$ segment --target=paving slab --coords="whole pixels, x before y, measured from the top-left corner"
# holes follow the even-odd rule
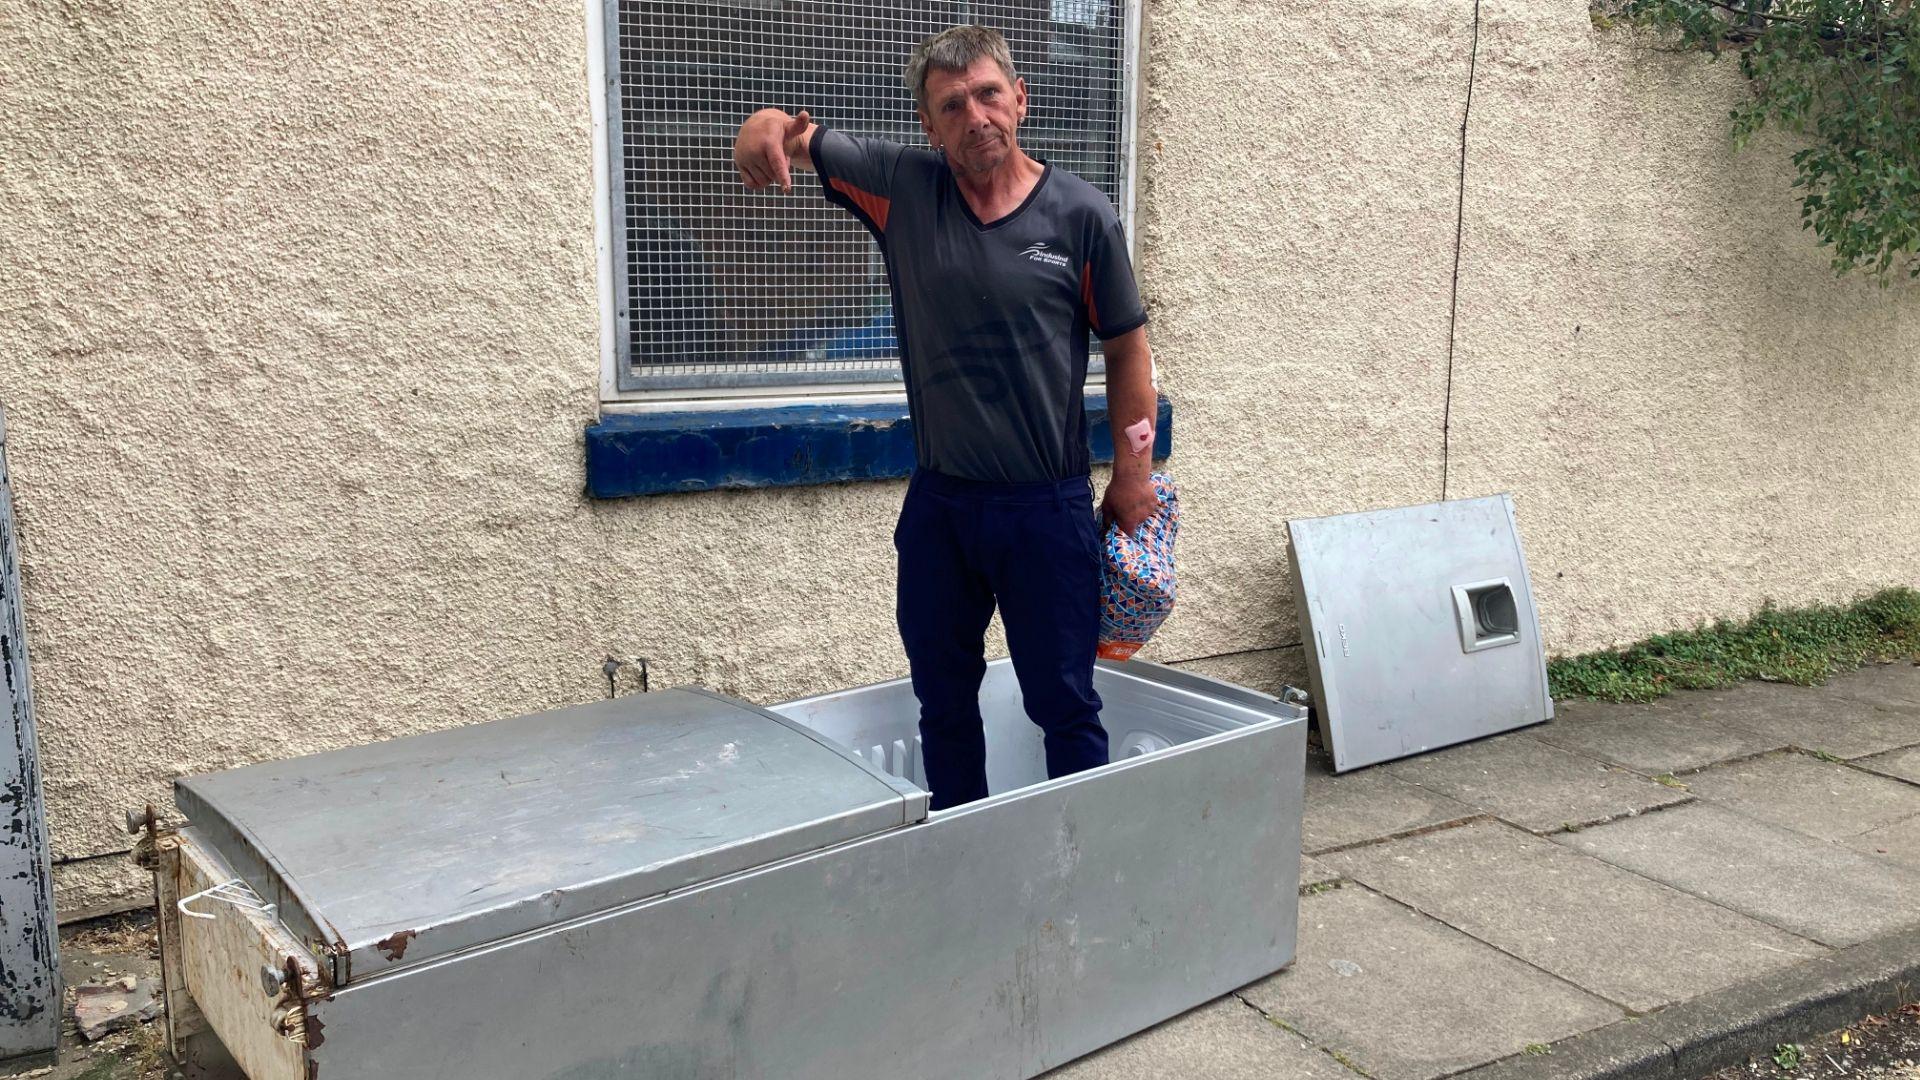
[[[1619,765],[1650,776],[1679,773],[1780,748],[1784,740],[1711,721],[1663,699],[1643,706],[1581,701],[1556,702],[1556,717],[1549,723],[1528,730],[1529,735],[1544,742]]]
[[[1748,818],[1720,806],[1698,803],[1553,837],[1559,843],[1831,947],[1850,945],[1920,923],[1920,872],[1843,847]]]
[[[1920,785],[1920,747],[1913,747],[1856,759],[1853,764],[1877,773]]]
[[[1873,664],[1855,671],[1835,676],[1824,688],[1831,693],[1877,705],[1920,713],[1920,666],[1909,660],[1885,664]]]
[[[1897,863],[1920,870],[1920,816],[1886,825],[1862,834],[1848,841],[1848,846],[1869,856]]]
[[[1448,796],[1534,832],[1543,833],[1686,802],[1691,796],[1632,772],[1544,743],[1523,732],[1496,737],[1384,766],[1392,776]]]
[[[1664,1011],[1646,1020],[1674,1049],[1675,1076],[1688,1080],[1742,1060],[1768,1057],[1781,1043],[1798,1042],[1857,1022],[1863,1016],[1892,1011],[1910,1000],[1915,975],[1920,973],[1920,934],[1904,933],[1885,936]]]
[[[1303,856],[1301,863],[1300,888],[1306,890],[1333,883],[1342,879],[1343,875],[1337,870],[1313,857]]]
[[[1315,757],[1308,760],[1304,791],[1303,850],[1311,854],[1459,821],[1478,815],[1479,811],[1442,794],[1402,781],[1378,766],[1335,776],[1324,758]]]
[[[1751,731],[1807,750],[1822,750],[1849,760],[1920,743],[1920,710],[1890,707],[1836,693],[1826,688],[1805,688],[1784,684],[1749,681],[1724,690],[1679,692],[1669,697],[1675,707],[1693,711],[1706,720]]]
[[[1362,887],[1351,885],[1301,899],[1300,954],[1292,968],[1244,989],[1240,995],[1276,1019],[1381,1080],[1427,1080],[1517,1053],[1529,1044],[1546,1043],[1618,1020],[1622,1010],[1466,935]]]
[[[1458,1074],[1453,1080],[1681,1080],[1672,1076],[1673,1049],[1644,1018],[1632,1017],[1552,1044],[1550,1055],[1520,1054]]]
[[[1920,813],[1920,787],[1797,752],[1783,752],[1716,766],[1683,778],[1697,798],[1821,839],[1839,842]]]
[[[1826,953],[1820,945],[1501,823],[1485,822],[1331,855],[1327,861],[1361,883],[1600,996],[1638,1012],[1646,1012]]]
[[[1360,1080],[1357,1076],[1322,1051],[1278,1027],[1235,996],[1228,996],[1044,1075],[1047,1080],[1165,1080],[1176,1077],[1207,1077],[1219,1080],[1269,1080],[1274,1077],[1296,1077],[1305,1080]]]
[[[1799,1042],[1857,1021],[1861,1016],[1891,1011],[1907,1000],[1920,973],[1920,930],[1877,939],[1683,1002],[1646,1017],[1624,1021],[1553,1044],[1551,1057],[1519,1055],[1460,1074],[1455,1080],[1692,1080],[1743,1060],[1767,1057],[1781,1043]]]

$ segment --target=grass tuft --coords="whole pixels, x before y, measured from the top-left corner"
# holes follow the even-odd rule
[[[1899,586],[1848,604],[1785,609],[1769,603],[1745,622],[1719,621],[1690,630],[1655,636],[1626,648],[1549,660],[1548,673],[1553,697],[1648,702],[1679,689],[1717,689],[1746,678],[1815,686],[1833,675],[1869,663],[1910,657],[1920,663],[1920,592]]]

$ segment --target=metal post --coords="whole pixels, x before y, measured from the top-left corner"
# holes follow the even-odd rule
[[[0,414],[0,914],[0,1008],[0,1061],[57,1049],[62,988],[60,984],[48,843],[42,799],[33,704],[29,683],[22,594],[6,454],[5,414]]]

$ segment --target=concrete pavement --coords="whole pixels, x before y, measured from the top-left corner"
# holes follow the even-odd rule
[[[1920,666],[1899,662],[1840,676],[1819,689],[1750,682],[1724,691],[1684,692],[1645,706],[1561,701],[1550,724],[1337,777],[1319,759],[1308,762],[1299,957],[1290,969],[1050,1075],[1051,1080],[1136,1080],[1148,1077],[1281,1077],[1425,1080],[1471,1072],[1477,1080],[1688,1076],[1775,1044],[1836,1026],[1920,982]]]

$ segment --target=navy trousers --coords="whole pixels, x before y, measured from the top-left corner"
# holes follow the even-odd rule
[[[1099,624],[1099,542],[1089,477],[1030,484],[984,484],[920,469],[913,474],[894,537],[898,558],[897,619],[921,713],[922,746],[932,809],[945,809],[987,796],[985,745],[978,693],[985,670],[984,633],[998,604],[1028,717],[1043,730],[1048,775],[1056,778],[1108,763],[1108,738],[1099,721],[1101,702],[1091,683]]]

